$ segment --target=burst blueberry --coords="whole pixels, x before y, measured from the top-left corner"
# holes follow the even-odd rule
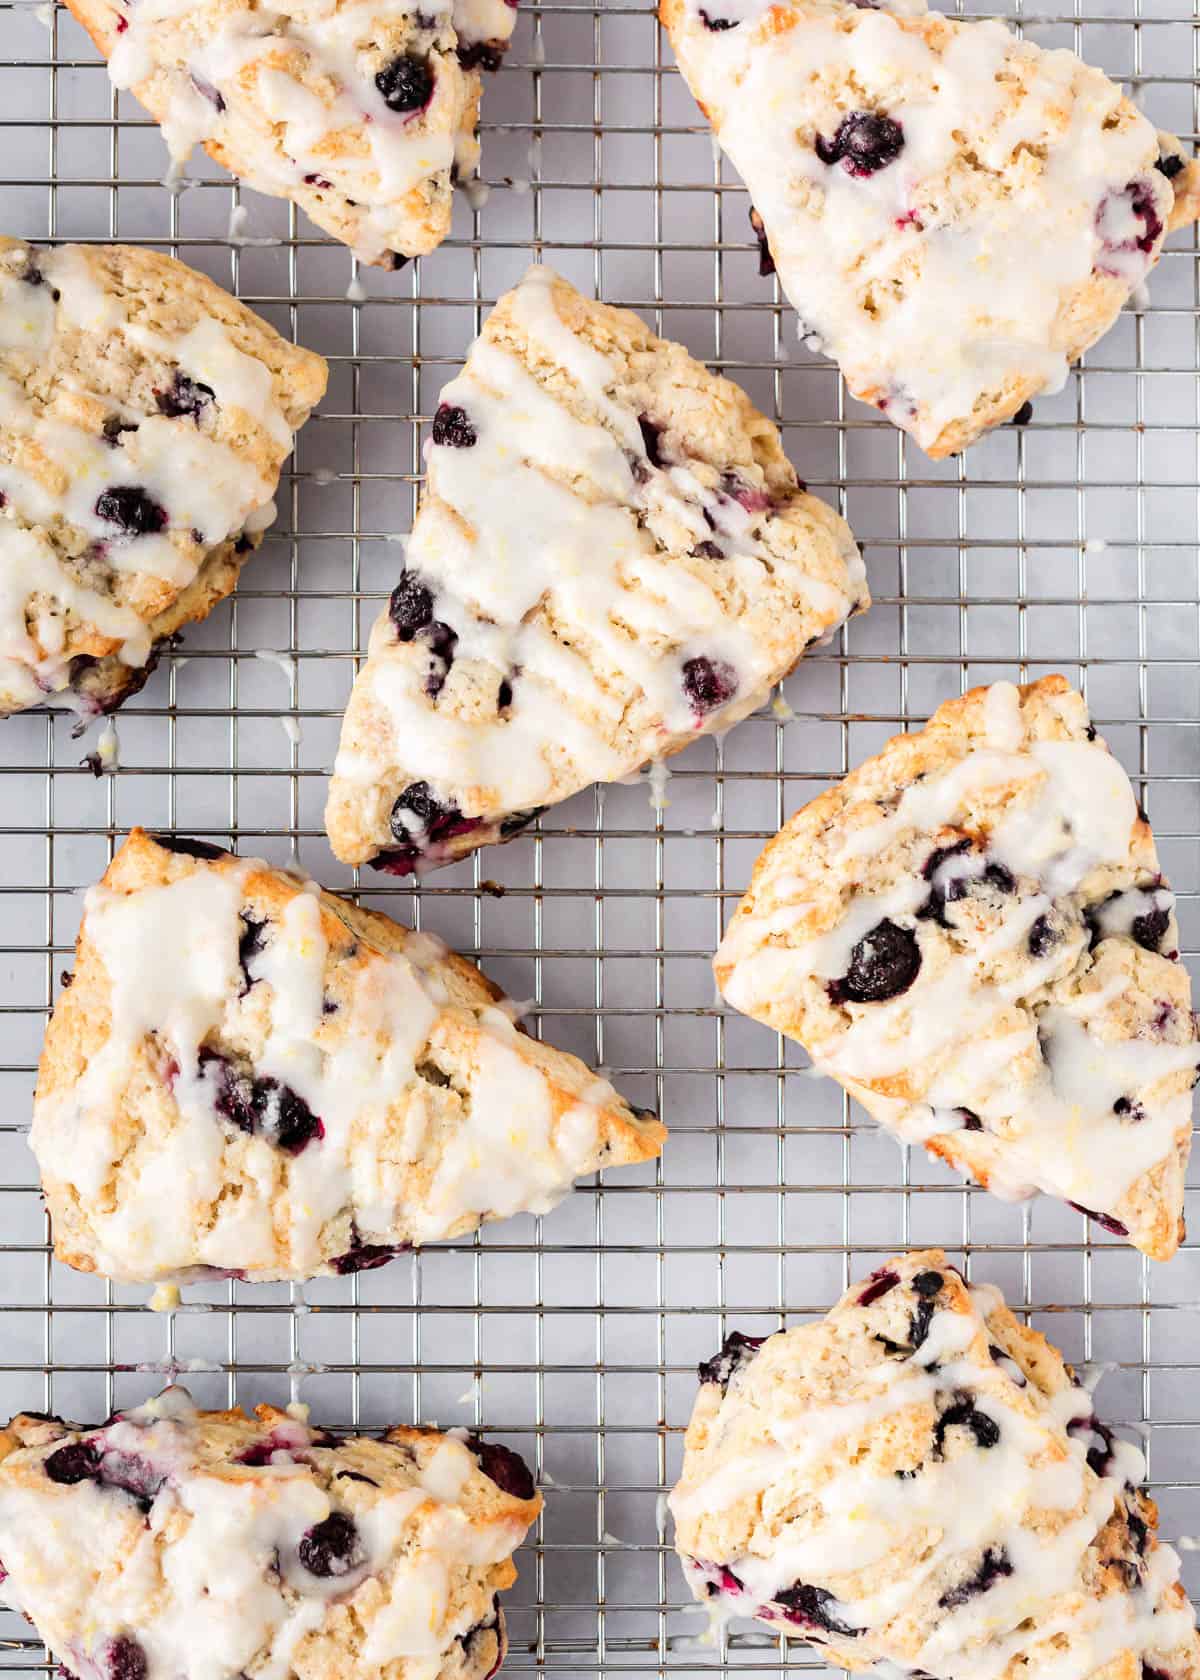
[[[98,518],[117,527],[126,534],[137,537],[157,533],[163,530],[169,521],[166,511],[139,486],[122,485],[109,488],[100,494],[95,505],[95,513]]]
[[[303,1534],[298,1547],[299,1561],[308,1572],[321,1579],[337,1578],[348,1574],[364,1561],[365,1553],[356,1526],[350,1517],[340,1512],[334,1512]]]
[[[425,108],[432,95],[435,78],[427,59],[404,53],[394,59],[375,75],[375,84],[389,110],[401,114],[409,113]]]
[[[100,1454],[91,1441],[77,1441],[58,1448],[48,1456],[43,1465],[44,1471],[51,1481],[61,1485],[74,1485],[84,1481],[97,1478],[99,1472]]]
[[[399,641],[408,642],[421,630],[430,625],[433,619],[433,594],[415,571],[405,571],[392,593],[389,602],[389,617],[395,628]]]
[[[886,917],[854,946],[846,976],[830,983],[827,989],[832,1002],[871,1003],[885,1001],[901,994],[911,987],[921,967],[921,954],[915,933]]]
[[[476,1456],[483,1473],[506,1493],[519,1500],[531,1500],[536,1490],[533,1475],[520,1455],[499,1443],[486,1442],[471,1434],[464,1443]]]
[[[766,1338],[747,1336],[737,1330],[727,1335],[718,1354],[698,1366],[698,1377],[701,1384],[717,1384],[724,1392],[732,1379],[736,1376],[753,1360]]]
[[[477,433],[463,407],[443,403],[436,409],[432,429],[432,438],[435,445],[457,448],[473,447],[477,442]]]
[[[165,390],[155,392],[156,405],[161,413],[170,418],[191,417],[198,423],[201,414],[206,407],[215,400],[215,391],[208,385],[195,380],[176,368],[171,386]]]
[[[731,665],[723,661],[698,656],[684,661],[682,668],[682,685],[684,693],[699,718],[732,700],[738,689],[737,674]]]
[[[904,139],[901,125],[883,114],[870,111],[856,111],[844,116],[831,142],[819,134],[814,141],[814,147],[821,161],[830,166],[840,163],[848,174],[861,178],[869,177],[893,163],[903,149]]]

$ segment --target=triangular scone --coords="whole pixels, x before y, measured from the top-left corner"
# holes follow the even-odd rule
[[[968,1287],[939,1251],[893,1259],[851,1290],[824,1319],[760,1340],[734,1332],[699,1374],[703,1382],[686,1436],[682,1477],[671,1496],[678,1550],[692,1591],[720,1617],[753,1616],[818,1646],[833,1667],[952,1680],[1194,1680],[1200,1673],[1200,1645],[1173,1549],[1156,1540],[1157,1508],[1136,1486],[1146,1472],[1142,1454],[1095,1419],[1091,1397],[1043,1336],[1018,1324],[995,1287]]]
[[[87,900],[71,985],[56,1005],[42,1054],[31,1132],[60,1260],[123,1281],[181,1280],[214,1272],[259,1281],[348,1273],[377,1265],[401,1249],[473,1231],[484,1219],[551,1209],[581,1175],[654,1157],[666,1132],[653,1116],[633,1109],[578,1060],[517,1030],[513,1005],[469,964],[435,941],[254,859],[240,859],[207,844],[134,831]]]
[[[154,250],[116,246],[65,246],[44,250],[0,237],[0,714],[60,698],[85,716],[112,709],[143,685],[165,640],[225,597],[272,518],[281,465],[327,382],[324,359],[291,343],[207,277]]]
[[[408,546],[406,570],[371,633],[368,659],[350,699],[325,817],[338,857],[402,873],[511,837],[547,805],[681,749],[701,733],[726,729],[757,707],[810,645],[828,639],[849,614],[869,602],[862,561],[845,522],[799,484],[775,430],[736,385],[710,373],[678,344],[659,339],[632,313],[588,300],[546,268],[535,268],[494,308],[459,377],[443,389],[426,455],[428,482]]]
[[[795,1038],[881,1122],[1007,1198],[1045,1191],[1068,1201],[1155,1258],[1170,1258],[1181,1240],[1184,1176],[1191,1136],[1192,1091],[1200,1050],[1170,892],[1159,870],[1153,838],[1123,769],[1089,723],[1084,702],[1060,676],[1019,689],[1002,682],[943,704],[921,732],[900,737],[798,813],[764,850],[714,960],[718,983],[733,1006]]]
[[[399,1427],[380,1438],[332,1436],[266,1404],[249,1420],[242,1411],[198,1412],[185,1389],[174,1386],[136,1410],[117,1413],[101,1426],[83,1429],[39,1413],[17,1415],[0,1434],[0,1596],[28,1617],[63,1671],[82,1680],[249,1680],[490,1680],[504,1658],[504,1620],[497,1595],[517,1579],[511,1556],[542,1507],[532,1477],[517,1453],[465,1433]]]
[[[1158,258],[1165,233],[1194,219],[1200,207],[1200,169],[1102,74],[1063,49],[1048,50],[1015,36],[1000,19],[968,21],[928,10],[917,0],[659,0],[681,71],[750,192],[766,273],[776,269],[809,344],[836,359],[852,394],[878,407],[935,459],[957,452],[1046,389],[1059,389],[1071,364],[1104,333]]]
[[[515,23],[517,0],[435,0],[418,8],[388,0],[346,5],[339,0],[280,0],[269,7],[252,0],[110,0],[67,0],[71,10],[104,55],[115,87],[131,90],[159,123],[173,159],[180,163],[201,142],[212,158],[257,191],[290,200],[366,263],[392,268],[436,248],[450,230],[453,181],[471,174],[479,159],[480,66],[497,69]]]

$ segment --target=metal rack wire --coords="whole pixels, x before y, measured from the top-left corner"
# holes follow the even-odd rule
[[[332,362],[330,394],[299,442],[275,531],[238,590],[119,717],[120,773],[93,780],[66,716],[26,715],[5,722],[0,770],[0,1311],[0,1411],[31,1405],[91,1419],[139,1399],[177,1370],[205,1404],[302,1397],[325,1424],[487,1423],[535,1462],[548,1502],[511,1599],[512,1671],[621,1676],[820,1667],[801,1645],[743,1632],[707,1649],[671,1554],[661,1494],[674,1478],[699,1360],[731,1324],[758,1331],[823,1311],[848,1281],[899,1245],[940,1242],[1008,1293],[1072,1358],[1113,1363],[1101,1410],[1148,1435],[1151,1475],[1169,1536],[1199,1527],[1196,1244],[1158,1268],[1055,1205],[1003,1206],[892,1144],[775,1037],[718,1006],[707,960],[759,847],[796,805],[946,696],[975,681],[1060,669],[1085,687],[1094,715],[1138,784],[1177,890],[1187,954],[1200,935],[1200,572],[1200,299],[1195,249],[1177,237],[1149,290],[1028,427],[995,433],[959,460],[933,465],[843,392],[833,371],[801,349],[773,281],[759,280],[742,187],[721,165],[646,4],[526,3],[509,62],[486,90],[483,134],[487,205],[459,205],[452,240],[401,275],[362,274],[365,302],[347,299],[352,262],[279,203],[240,194],[250,214],[240,242],[228,238],[237,188],[201,159],[180,194],[162,188],[163,143],[134,101],[115,97],[96,55],[64,9],[9,0],[0,77],[2,228],[36,238],[149,240],[207,271]],[[846,513],[862,543],[877,604],[832,650],[803,662],[776,707],[674,761],[664,809],[642,784],[586,793],[544,819],[537,833],[410,887],[338,868],[325,845],[320,814],[344,699],[371,620],[395,576],[419,477],[421,427],[489,305],[534,253],[606,299],[630,305],[735,378],[780,422],[801,475]],[[134,821],[210,836],[285,861],[443,935],[532,1005],[533,1029],[605,1067],[635,1099],[661,1108],[673,1132],[662,1164],[581,1188],[549,1218],[512,1221],[373,1273],[296,1288],[227,1285],[190,1289],[184,1311],[161,1318],[143,1297],[54,1265],[24,1133],[42,1029],[72,951],[79,899]],[[1195,139],[1198,30],[1188,0],[1095,0],[1036,16],[1017,0],[1012,16],[1034,40],[1071,46],[1133,84],[1158,124]],[[25,1624],[4,1620],[0,1669],[24,1669],[46,1660]]]

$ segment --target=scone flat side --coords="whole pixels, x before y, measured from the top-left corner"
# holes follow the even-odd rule
[[[49,1026],[40,1063],[33,1134],[60,1259],[74,1266],[153,1282],[223,1271],[263,1278],[341,1273],[379,1264],[403,1247],[462,1234],[484,1219],[557,1199],[579,1173],[649,1160],[659,1153],[666,1131],[653,1116],[633,1110],[576,1059],[513,1028],[511,1006],[495,986],[437,942],[260,863],[172,850],[136,829],[111,864],[81,926],[74,974]],[[221,916],[226,900],[240,906],[242,995],[215,1002],[216,1030],[202,1034],[197,1086],[187,1074],[176,1096],[182,1058],[169,1014],[121,1051],[114,1022],[115,984],[90,926],[92,916],[179,886],[209,895]],[[186,1186],[189,1160],[205,1166],[175,1231],[164,1231],[154,1215],[153,1174],[177,1159]],[[289,994],[321,987],[318,1055],[285,1037]],[[115,1056],[115,1097],[86,1096],[98,1060]],[[332,1100],[327,1077],[347,1091],[322,1115],[295,1092],[299,1084],[319,1110]],[[394,1037],[409,1018],[417,1036],[403,1044]],[[512,1117],[494,1108],[512,1086]],[[79,1143],[68,1161],[59,1147],[69,1136]],[[227,1224],[239,1193],[239,1223]]]
[[[1178,932],[1149,826],[1087,717],[1083,701],[1059,675],[1014,690],[996,684],[942,704],[923,731],[893,738],[882,750],[795,814],[761,855],[713,962],[718,984],[730,1003],[801,1042],[875,1117],[1000,1195],[1027,1195],[1040,1183],[1033,1166],[1042,1119],[1032,1102],[1060,1041],[1040,1035],[1057,1021],[1092,1020],[1088,1042],[1113,1044],[1111,1065],[1137,1092],[1153,1088],[1161,1123],[1135,1140],[1146,1148],[1161,1135],[1161,1154],[1134,1163],[1129,1184],[1109,1186],[1102,1206],[1084,1188],[1113,1175],[1101,1166],[1111,1150],[1129,1152],[1130,1140],[1092,1138],[1091,1161],[1044,1158],[1042,1187],[1071,1184],[1055,1191],[1155,1258],[1169,1258],[1181,1241],[1184,1174],[1190,1142],[1190,1083],[1199,1057],[1187,972],[1178,961]],[[996,1081],[1007,1077],[1028,1087],[1026,1128],[996,1117],[980,1125],[967,1079],[937,1071],[958,1066],[934,1034],[928,1052],[914,1048],[907,1070],[855,1056],[839,1036],[882,1006],[834,998],[838,983],[820,978],[810,966],[855,913],[868,916],[893,881],[900,896],[911,879],[914,905],[927,894],[926,908],[898,917],[918,967],[907,982],[934,985],[942,921],[967,989],[979,971],[994,1013],[976,1027],[977,1042],[1008,1046],[1009,1065],[993,1073],[979,1060],[981,1086],[1008,1103]],[[1047,887],[1059,864],[1030,865],[1032,886],[1020,889],[1007,869],[997,875],[996,933],[967,905],[947,923],[926,881],[957,858],[990,857],[992,828],[1016,821],[1032,760],[995,756],[1001,690],[1013,701],[1003,715],[1003,747],[1018,754],[1096,748],[1092,773],[1105,798],[1128,802],[1128,839],[1112,836],[1077,881]],[[907,826],[895,813],[901,798],[920,799],[924,784],[951,789],[941,825]],[[1050,895],[1028,901],[1043,919],[1028,930],[1031,957],[1052,965],[1022,978],[1020,946],[994,942],[1022,938],[1023,899],[1012,892]],[[970,1001],[965,988],[947,1019],[952,1028]],[[1040,1023],[1037,1052],[1024,1042],[1032,1019]],[[1117,1092],[1116,1117],[1140,1112]],[[1129,904],[1129,927],[1105,921]],[[1095,1122],[1081,1093],[1081,1125]],[[963,881],[948,888],[961,903]],[[962,796],[953,790],[958,766]]]
[[[660,339],[633,313],[587,299],[549,270],[535,269],[493,309],[459,379],[444,389],[428,451],[427,483],[408,548],[408,570],[372,632],[368,658],[349,702],[325,820],[334,849],[343,862],[371,862],[397,873],[460,857],[483,844],[512,837],[542,810],[596,780],[612,780],[680,750],[700,733],[729,726],[757,707],[806,650],[870,602],[862,563],[844,521],[800,486],[775,430],[737,386],[708,372],[679,345]],[[500,510],[506,500],[570,529],[567,508],[593,540],[558,568],[538,551],[538,520],[523,533]],[[507,578],[519,537],[527,568],[545,584],[529,599]],[[469,471],[489,488],[487,506],[462,476]],[[457,431],[447,417],[471,415]]]

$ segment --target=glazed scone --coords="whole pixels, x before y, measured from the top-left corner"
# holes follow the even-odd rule
[[[951,1680],[1102,1680],[1194,1680],[1200,1673],[1200,1645],[1173,1549],[1156,1540],[1157,1508],[1136,1486],[1146,1472],[1142,1454],[1095,1419],[1091,1397],[1043,1336],[1019,1324],[991,1285],[968,1287],[940,1251],[931,1251],[896,1258],[850,1290],[824,1319],[759,1340],[733,1332],[717,1357],[700,1367],[701,1388],[686,1436],[682,1477],[670,1497],[678,1549],[691,1590],[720,1617],[751,1616],[811,1642],[834,1668]]]
[[[497,68],[512,33],[517,0],[432,0],[417,7],[395,0],[291,0],[268,7],[256,0],[69,0],[70,8],[104,55],[115,87],[131,90],[159,123],[173,159],[181,163],[199,142],[216,161],[257,191],[290,200],[365,262],[392,268],[434,249],[450,230],[453,180],[470,175],[478,162],[479,67]]]
[[[157,252],[143,248],[68,245],[44,251],[10,238],[0,241],[0,714],[60,698],[85,716],[112,709],[143,685],[165,640],[227,596],[275,513],[273,497],[294,436],[325,391],[324,359],[290,343],[210,279]]]
[[[263,1282],[372,1268],[402,1249],[471,1232],[485,1219],[550,1210],[582,1175],[655,1157],[666,1133],[653,1116],[633,1109],[581,1062],[517,1030],[511,1003],[470,965],[435,941],[254,859],[240,859],[206,843],[134,831],[86,902],[73,979],[55,1008],[40,1063],[31,1135],[61,1261],[123,1281],[182,1281],[214,1273]]]
[[[1171,894],[1159,871],[1154,840],[1124,771],[1090,724],[1083,701],[1060,676],[1020,688],[1001,682],[943,704],[920,733],[901,736],[799,812],[764,850],[714,960],[719,987],[733,1006],[793,1037],[877,1119],[1005,1198],[1041,1190],[1071,1203],[1154,1258],[1168,1259],[1178,1247],[1199,1045]]]
[[[548,806],[599,780],[618,779],[755,710],[810,645],[826,640],[868,597],[862,560],[844,521],[800,486],[774,429],[735,384],[711,374],[679,345],[659,339],[632,313],[588,300],[546,268],[535,268],[495,306],[459,377],[443,389],[426,450],[427,484],[407,549],[407,568],[371,633],[368,657],[349,702],[325,818],[337,857],[402,873],[511,837]]]
[[[38,1413],[17,1415],[0,1434],[0,1597],[28,1617],[63,1671],[84,1680],[379,1680],[490,1680],[504,1658],[504,1620],[497,1596],[517,1579],[511,1556],[542,1508],[532,1477],[517,1453],[459,1431],[396,1427],[381,1438],[334,1436],[264,1404],[255,1413],[198,1411],[185,1390],[174,1386],[136,1410],[117,1413],[101,1426],[84,1429]]]
[[[836,360],[852,394],[880,409],[936,459],[957,452],[1043,391],[1060,389],[1073,362],[1104,333],[1157,260],[1166,233],[1194,219],[1200,208],[1200,168],[1103,75],[1064,49],[1048,50],[1016,37],[1000,19],[968,21],[928,10],[919,0],[659,0],[680,69],[749,191],[766,273],[776,268],[807,343]]]

